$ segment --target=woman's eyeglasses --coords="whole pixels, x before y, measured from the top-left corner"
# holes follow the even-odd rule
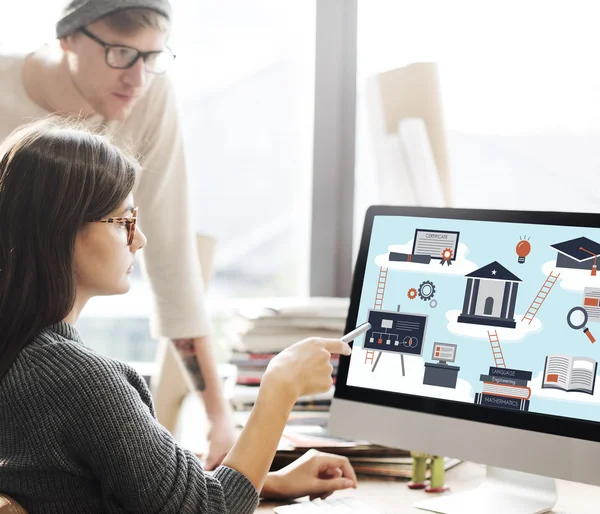
[[[127,229],[127,245],[130,246],[133,242],[135,235],[136,231],[137,215],[137,206],[132,209],[132,217],[113,217],[103,218],[95,221],[97,222],[119,224],[124,225]]]

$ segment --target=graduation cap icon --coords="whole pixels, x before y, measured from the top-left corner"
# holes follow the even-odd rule
[[[585,237],[581,237],[574,239],[551,245],[557,252],[556,267],[563,268],[591,270],[591,275],[596,275],[596,264],[597,258],[600,254],[600,244]]]

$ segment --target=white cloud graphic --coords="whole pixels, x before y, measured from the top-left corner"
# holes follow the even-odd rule
[[[553,271],[555,276],[557,273],[561,273],[558,279],[560,283],[560,287],[568,291],[581,292],[583,293],[585,287],[596,287],[600,288],[600,275],[592,276],[590,270],[582,270],[566,268],[560,268],[556,267],[556,260],[545,262],[541,269],[542,273],[547,277]]]
[[[440,260],[433,260],[428,264],[405,262],[389,261],[389,252],[405,253],[411,254],[413,246],[413,239],[404,245],[392,245],[388,246],[388,253],[377,255],[374,262],[380,267],[386,267],[390,269],[433,274],[458,275],[463,276],[476,270],[479,266],[465,258],[468,253],[468,247],[463,243],[458,243],[456,260],[452,261],[452,265],[440,265]]]
[[[423,385],[424,371],[424,361],[422,357],[405,355],[404,359],[406,376],[402,376],[401,356],[390,352],[383,352],[374,373],[371,370],[373,365],[369,362],[365,363],[366,350],[354,346],[347,382],[348,385],[437,398],[474,403],[474,393],[471,384],[460,378],[460,371],[456,389],[427,385]]]
[[[451,310],[446,313],[446,317],[448,321],[447,329],[454,334],[479,339],[483,339],[488,340],[488,330],[496,331],[501,344],[505,342],[510,342],[514,343],[519,342],[524,339],[527,334],[540,331],[542,327],[542,323],[538,318],[534,318],[530,325],[528,321],[521,321],[523,314],[515,314],[516,328],[514,329],[492,326],[460,323],[456,320],[462,311],[457,310]]]
[[[600,381],[597,378],[595,390],[593,395],[579,392],[568,392],[557,389],[550,388],[542,389],[543,370],[531,381],[530,386],[532,393],[532,398],[536,397],[544,399],[559,400],[571,402],[591,404],[600,404],[600,388],[598,385]]]

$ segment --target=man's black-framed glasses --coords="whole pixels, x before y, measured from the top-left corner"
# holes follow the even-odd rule
[[[175,59],[175,55],[168,47],[164,50],[160,51],[154,51],[142,52],[134,48],[122,45],[108,44],[90,32],[85,27],[79,30],[89,38],[102,46],[105,50],[105,59],[106,63],[110,68],[119,69],[129,69],[141,58],[143,59],[146,71],[155,74],[160,74],[165,73]]]

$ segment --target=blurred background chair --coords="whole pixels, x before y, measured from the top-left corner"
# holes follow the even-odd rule
[[[368,80],[366,86],[366,106],[373,147],[380,203],[394,205],[420,205],[438,207],[449,206],[451,202],[450,175],[446,135],[443,117],[438,68],[436,63],[416,63],[375,75]]]

